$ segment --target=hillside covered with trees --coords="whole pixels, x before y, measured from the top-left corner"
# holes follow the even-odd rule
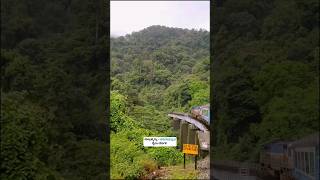
[[[183,162],[183,154],[178,150],[174,148],[145,148],[142,143],[145,136],[177,136],[171,129],[171,123],[167,116],[168,113],[173,111],[188,112],[192,106],[205,104],[209,103],[209,32],[202,30],[191,30],[176,28],[170,28],[162,26],[151,26],[140,31],[124,36],[111,39],[111,136],[111,178],[130,178],[141,177],[155,170],[159,166],[175,165]]]
[[[214,17],[212,27],[213,38],[212,42],[214,59],[212,63],[213,71],[213,85],[214,131],[213,150],[215,159],[229,159],[245,161],[257,161],[262,145],[277,139],[288,140],[294,140],[319,130],[319,1],[315,0],[304,1],[300,0],[286,1],[288,0],[268,1],[243,0],[243,1],[233,0],[220,1],[212,12]]]
[[[112,37],[110,42],[111,66],[110,107],[106,107],[109,90],[107,85],[109,36],[109,27],[107,27],[108,2],[88,0],[1,0],[1,179],[106,179],[108,175],[107,134],[110,133],[111,178],[132,178],[143,177],[159,166],[167,166],[181,163],[182,154],[174,148],[143,148],[142,143],[142,136],[175,136],[166,113],[174,111],[188,112],[193,105],[208,104],[210,85],[213,90],[213,136],[212,152],[215,159],[232,159],[242,161],[257,161],[262,145],[276,139],[293,140],[319,130],[319,0],[240,0],[222,0],[212,8],[213,18],[211,37],[208,31],[152,26],[122,37]],[[110,128],[111,132],[106,132],[107,122],[106,112],[110,112]],[[209,61],[209,41],[210,37],[213,57],[213,61]],[[210,66],[212,71],[213,78],[209,86]]]
[[[104,179],[108,177],[107,169],[106,110],[106,84],[108,36],[107,17],[107,6],[106,1],[80,0],[49,0],[45,1],[33,0],[1,0],[1,160],[1,179],[11,180],[22,179],[68,179],[72,180],[87,179]]]

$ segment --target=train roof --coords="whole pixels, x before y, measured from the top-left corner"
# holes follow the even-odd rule
[[[206,104],[206,105],[199,106],[199,107],[204,108],[209,108],[210,106],[210,104]]]
[[[290,148],[302,147],[313,146],[319,146],[319,132],[317,132],[315,133],[300,139],[296,141],[291,142],[289,145]]]
[[[284,144],[282,145],[286,144],[289,144],[290,142],[291,141],[286,141],[278,139],[274,140],[270,142],[263,145],[264,146],[277,145]]]
[[[289,146],[287,145],[291,142],[287,141],[275,140],[271,142],[263,145],[264,149],[269,149],[273,147],[280,146]]]
[[[205,104],[207,105],[198,106],[194,106],[191,108],[208,108],[209,110],[210,104]]]

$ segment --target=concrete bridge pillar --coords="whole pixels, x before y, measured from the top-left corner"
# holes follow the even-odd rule
[[[173,118],[172,123],[173,130],[178,130],[180,127],[180,120],[176,118]]]
[[[188,123],[186,121],[182,120],[180,123],[180,146],[181,152],[183,148],[183,144],[187,144],[188,140]]]
[[[194,125],[190,124],[188,126],[188,144],[195,144],[196,131],[197,129]]]

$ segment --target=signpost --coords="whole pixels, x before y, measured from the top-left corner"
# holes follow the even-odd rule
[[[198,145],[192,144],[183,144],[184,161],[184,170],[185,168],[185,156],[186,154],[195,155],[195,169],[197,169],[197,161],[198,149]]]
[[[143,142],[144,147],[176,147],[177,145],[177,138],[175,137],[144,137]]]

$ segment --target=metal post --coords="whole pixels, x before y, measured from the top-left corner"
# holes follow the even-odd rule
[[[199,154],[198,154],[200,158],[202,154],[201,153],[201,149],[200,145],[199,136],[200,131],[196,131],[195,134],[195,144],[198,145],[199,150],[198,151]]]
[[[195,155],[195,169],[197,169],[197,155]]]
[[[185,156],[186,156],[184,152],[184,170],[185,168]]]

